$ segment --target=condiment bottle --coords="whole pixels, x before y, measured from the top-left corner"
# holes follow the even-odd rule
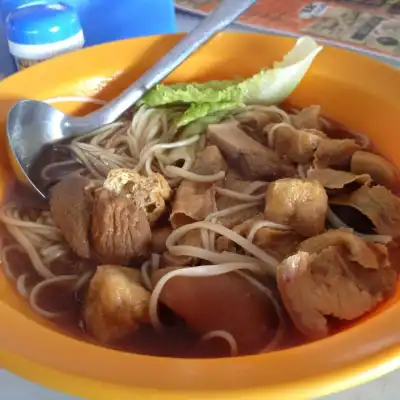
[[[10,12],[6,19],[6,30],[9,48],[10,52],[14,58],[18,69],[21,69],[58,55],[72,51],[83,47],[84,43],[84,36],[78,15],[74,8],[62,3],[55,3],[53,4],[39,4],[27,5]]]

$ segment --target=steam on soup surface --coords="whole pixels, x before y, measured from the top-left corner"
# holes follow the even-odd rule
[[[216,123],[202,122],[188,128],[177,128],[174,122],[182,107],[150,108],[142,106],[134,110],[133,119],[126,118],[68,144],[55,162],[46,161],[36,172],[51,187],[49,202],[41,201],[16,183],[8,204],[1,209],[0,218],[5,228],[2,256],[4,271],[36,312],[52,320],[71,333],[104,345],[144,354],[186,357],[217,357],[265,352],[328,336],[349,321],[356,320],[377,307],[394,293],[398,276],[390,258],[400,235],[400,200],[395,194],[399,184],[398,171],[375,151],[366,136],[353,134],[320,116],[320,107],[314,106],[299,110],[253,105],[226,112]]]

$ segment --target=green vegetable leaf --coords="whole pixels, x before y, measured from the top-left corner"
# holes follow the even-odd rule
[[[215,124],[220,122],[229,112],[229,110],[225,110],[223,111],[219,111],[213,114],[208,115],[204,117],[196,119],[196,120],[184,126],[179,136],[179,139],[189,138],[196,135],[201,135],[206,129],[210,124]]]
[[[283,101],[291,94],[301,81],[306,73],[315,57],[322,49],[311,37],[302,37],[297,41],[295,46],[284,58],[281,62],[275,62],[273,68],[263,70],[252,77],[238,84],[243,95],[243,102],[246,104],[254,104],[259,103],[268,105],[273,104],[277,104]]]
[[[184,126],[200,118],[206,117],[210,115],[213,115],[218,112],[232,110],[238,107],[240,104],[233,102],[217,102],[213,103],[209,102],[205,102],[203,103],[192,103],[188,109],[178,118],[177,123],[178,127]]]
[[[238,102],[242,96],[239,89],[235,84],[239,81],[211,81],[206,83],[188,83],[190,84],[181,83],[166,85],[161,84],[157,85],[142,98],[141,102],[151,107],[155,107],[164,105],[186,103],[184,104],[197,103],[203,103],[207,102],[211,103],[224,102]]]
[[[316,56],[323,49],[311,37],[301,37],[296,43],[293,49],[287,53],[281,62],[275,62],[272,69],[265,69],[248,79],[241,79],[230,81],[213,81],[205,83],[181,83],[169,85],[160,84],[148,92],[141,100],[141,104],[145,104],[151,107],[179,104],[189,105],[189,107],[177,121],[179,128],[197,119],[225,110],[229,110],[249,104],[278,104],[287,98],[299,84]]]

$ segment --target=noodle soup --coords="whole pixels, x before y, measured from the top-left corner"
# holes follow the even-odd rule
[[[327,336],[374,310],[394,293],[398,275],[390,260],[400,234],[400,201],[396,196],[399,185],[398,172],[390,163],[377,154],[366,136],[351,133],[339,125],[322,117],[320,107],[313,105],[302,110],[256,105],[241,107],[219,115],[218,121],[203,119],[185,127],[178,127],[175,118],[186,111],[180,106],[153,108],[143,105],[133,110],[133,115],[58,147],[55,158],[43,158],[34,166],[37,177],[49,191],[49,201],[42,201],[17,182],[11,191],[9,201],[1,210],[0,219],[5,229],[1,255],[5,272],[21,296],[26,298],[33,310],[72,334],[101,345],[144,354],[174,357],[223,357],[268,352]]]

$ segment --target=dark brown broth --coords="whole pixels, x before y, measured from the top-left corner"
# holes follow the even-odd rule
[[[211,340],[207,343],[200,343],[200,336],[189,329],[182,321],[178,321],[174,316],[170,322],[168,316],[161,311],[162,315],[167,322],[163,330],[159,332],[150,326],[143,326],[131,335],[123,340],[106,346],[115,349],[140,354],[165,357],[195,358],[224,357],[229,355],[229,349],[225,341],[218,339]],[[40,294],[38,301],[39,305],[49,312],[65,311],[64,315],[52,319],[55,329],[65,332],[73,337],[99,345],[85,330],[81,314],[84,296],[82,292],[77,294],[72,293],[70,283],[61,283],[44,288]],[[13,275],[17,277],[23,274],[28,274],[26,285],[28,290],[41,281],[40,277],[36,274],[27,255],[17,250],[9,251],[8,258],[11,265]],[[1,232],[2,246],[14,243],[7,233]],[[60,274],[66,273],[66,267],[76,269],[76,263],[70,260],[68,265],[60,265],[59,270]],[[16,291],[15,281],[11,281],[13,287]],[[30,195],[34,200],[35,196],[31,191]],[[17,182],[15,188],[21,186]],[[25,193],[25,187],[21,190]],[[19,202],[23,199],[18,198]]]
[[[182,321],[172,318],[161,332],[154,330],[150,325],[142,326],[129,337],[108,347],[118,350],[123,351],[154,356],[190,358],[225,357],[229,355],[229,349],[226,342],[220,339],[214,339],[206,343],[201,343],[199,335],[191,331]],[[86,331],[81,316],[81,311],[84,295],[80,294],[71,294],[71,290],[65,285],[57,285],[57,287],[49,288],[40,298],[40,305],[47,310],[68,310],[62,317],[58,317],[53,320],[54,329],[64,332],[71,336],[100,346]],[[26,207],[37,207],[41,208],[46,204],[30,190],[16,181],[13,181],[6,199]],[[13,271],[17,277],[20,273],[30,273],[27,283],[28,288],[32,286],[39,281],[39,277],[34,273],[27,255],[19,253],[10,256]],[[327,120],[332,126],[324,131],[329,137],[339,139],[354,138],[354,134],[342,125],[331,120]],[[304,343],[308,341],[300,335],[288,320],[289,331],[281,348],[293,347]],[[68,154],[63,150],[46,157],[42,157],[36,166],[36,171],[40,171],[42,167],[50,162],[68,160]],[[341,331],[358,323],[369,316],[367,315],[355,321],[345,322],[334,319],[330,319],[333,334]],[[397,263],[400,252],[400,247],[389,248],[390,257],[394,265],[400,267]],[[0,232],[2,243],[10,243],[10,238],[2,232]],[[374,152],[372,145],[367,150]],[[39,179],[40,174],[36,173],[35,179]],[[379,305],[378,310],[386,305]]]

